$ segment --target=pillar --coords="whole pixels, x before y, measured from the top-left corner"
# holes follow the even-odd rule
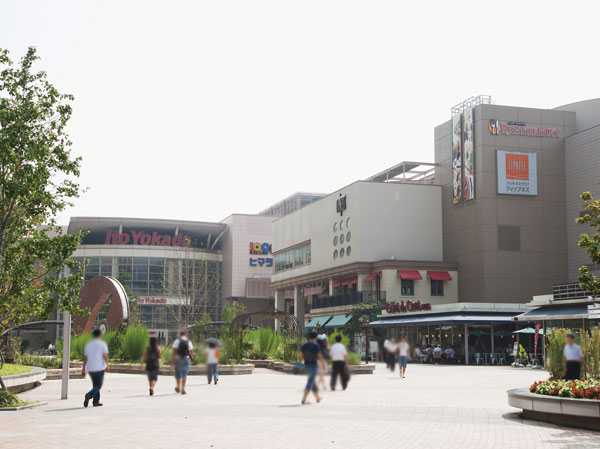
[[[296,285],[294,288],[294,314],[298,321],[300,329],[302,336],[304,332],[304,328],[305,322],[304,324],[305,310],[305,299],[302,293],[301,287]]]
[[[490,337],[491,335],[491,350],[492,354],[495,353],[494,336],[494,323],[492,322],[490,326],[491,326]]]
[[[367,286],[368,282],[364,280],[368,277],[368,274],[358,274],[358,276],[357,281],[358,279],[357,287],[357,291],[361,292],[369,290],[370,292],[371,288],[367,289]]]
[[[274,306],[276,310],[281,311],[285,311],[285,290],[275,290],[274,295],[275,296],[274,301]],[[274,325],[275,323],[275,331],[277,331],[278,332],[281,328],[281,321],[280,321],[276,319]]]
[[[328,296],[333,296],[334,286],[334,281],[333,279],[329,279],[328,282]]]
[[[468,365],[469,361],[468,346],[468,325],[466,324],[464,324],[464,345],[465,361],[465,365]]]

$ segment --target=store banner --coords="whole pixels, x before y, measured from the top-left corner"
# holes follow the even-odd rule
[[[463,183],[463,195],[466,202],[475,198],[475,181],[474,174],[475,170],[474,159],[474,148],[473,125],[473,108],[466,108],[463,112]]]
[[[511,195],[528,195],[533,196],[537,195],[537,154],[512,151],[497,150],[497,193]]]
[[[462,134],[461,115],[457,114],[452,117],[452,164],[453,186],[453,204],[457,205],[462,203],[463,196],[462,189]]]

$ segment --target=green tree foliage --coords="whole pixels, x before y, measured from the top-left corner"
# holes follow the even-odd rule
[[[71,143],[64,130],[72,112],[69,102],[73,99],[71,95],[62,94],[47,81],[45,72],[31,70],[37,58],[35,48],[30,48],[15,68],[7,51],[0,48],[0,333],[10,327],[35,318],[45,319],[55,309],[61,296],[62,308],[74,312],[78,311],[76,299],[81,287],[81,275],[76,273],[84,267],[73,260],[72,255],[82,238],[82,232],[70,235],[63,234],[61,228],[56,226],[55,216],[80,195],[80,186],[74,180],[79,176],[80,158],[71,157]],[[62,271],[65,265],[75,274],[60,278],[55,275]]]
[[[123,336],[122,342],[123,358],[128,361],[139,362],[142,358],[149,341],[149,336],[147,328],[143,326],[129,326]]]
[[[590,192],[585,192],[580,196],[584,203],[583,208],[587,213],[575,220],[579,224],[588,225],[594,232],[591,236],[586,233],[581,234],[578,246],[583,248],[593,263],[600,264],[600,235],[598,231],[600,227],[600,200],[594,199]],[[579,281],[584,291],[589,291],[595,296],[600,296],[600,280],[590,272],[587,266],[583,265],[580,269]]]

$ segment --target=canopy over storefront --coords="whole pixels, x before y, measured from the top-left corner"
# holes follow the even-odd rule
[[[401,325],[434,324],[443,324],[448,323],[459,324],[482,323],[490,323],[494,322],[509,323],[514,321],[515,314],[481,314],[475,313],[471,314],[465,313],[438,315],[434,316],[430,315],[412,316],[380,320],[369,323],[369,327],[393,327]]]
[[[313,329],[318,327],[318,326],[322,327],[326,325],[326,323],[330,321],[332,317],[333,316],[330,315],[326,316],[321,316],[313,318],[308,324],[304,326],[306,330],[307,329]]]
[[[343,327],[350,321],[351,317],[351,315],[346,315],[342,314],[340,315],[336,315],[324,326],[327,328],[339,328]]]
[[[588,306],[585,302],[578,304],[571,304],[563,306],[561,305],[548,305],[537,308],[516,316],[514,320],[521,321],[540,321],[553,320],[580,319],[589,318],[588,313]]]

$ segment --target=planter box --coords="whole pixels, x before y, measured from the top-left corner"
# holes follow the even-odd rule
[[[55,380],[62,379],[62,369],[46,369],[46,380]],[[77,367],[71,367],[69,370],[69,378],[74,379],[81,378],[81,366]]]
[[[528,389],[514,389],[507,392],[509,405],[513,407],[522,409],[524,418],[556,424],[573,427],[596,430],[600,430],[600,400],[595,400],[568,398],[564,398],[531,393]]]
[[[12,392],[18,393],[32,389],[39,385],[41,381],[46,378],[46,370],[38,367],[32,367],[32,370],[26,373],[7,376],[2,377],[7,389]]]

